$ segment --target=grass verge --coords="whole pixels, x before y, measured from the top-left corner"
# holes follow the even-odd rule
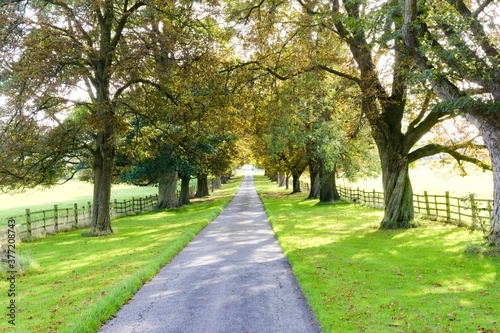
[[[287,195],[264,177],[256,176],[256,184],[273,228],[313,309],[324,332],[500,332],[500,277],[500,258],[465,254],[467,246],[481,241],[481,233],[433,221],[422,220],[420,227],[406,230],[378,230],[384,212],[349,203],[334,205],[318,205],[318,200],[306,200],[306,194]]]
[[[31,212],[53,209],[54,204],[58,204],[59,209],[70,208],[76,203],[80,206],[86,205],[88,202],[92,202],[93,190],[93,184],[74,180],[62,185],[58,185],[51,188],[43,189],[45,188],[30,189],[23,193],[16,193],[12,194],[4,193],[0,193],[0,219],[26,214],[26,208],[30,208]],[[112,186],[112,201],[115,199],[120,201],[134,197],[142,197],[157,194],[158,188],[150,186],[143,187],[120,184]]]
[[[28,252],[37,265],[37,270],[31,270],[16,279],[16,301],[18,313],[15,332],[96,332],[102,323],[111,317],[144,283],[152,278],[164,264],[168,262],[211,221],[220,213],[234,195],[241,181],[240,177],[231,181],[215,192],[208,198],[193,200],[193,204],[174,210],[121,218],[113,221],[114,235],[99,237],[81,237],[81,230],[64,233],[23,244],[19,247],[20,251]],[[0,284],[0,305],[8,304],[7,293],[8,284],[4,279]],[[8,318],[4,315],[0,324],[0,331],[12,330],[7,322]]]

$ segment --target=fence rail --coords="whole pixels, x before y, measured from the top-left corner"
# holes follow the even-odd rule
[[[54,234],[68,230],[85,228],[89,226],[92,212],[92,206],[90,202],[85,205],[75,203],[72,207],[59,208],[56,204],[51,209],[36,211],[27,208],[25,214],[15,216],[7,218],[0,219],[0,238],[5,235],[7,228],[2,226],[9,220],[13,218],[16,222],[16,234],[22,239],[27,240],[43,236],[47,234]],[[131,214],[138,214],[144,212],[153,210],[156,206],[158,199],[157,195],[142,197],[125,200],[115,200],[111,202],[110,212],[111,218]],[[196,186],[190,186],[189,191],[191,198],[196,194]]]
[[[491,222],[493,211],[493,200],[476,198],[473,193],[463,197],[452,197],[448,191],[443,195],[433,195],[424,190],[424,194],[414,194],[413,197],[414,208],[415,212],[429,218],[442,219],[447,222],[451,222],[466,225],[472,228],[481,228],[485,225]],[[378,209],[384,209],[384,193],[375,191],[367,191],[363,189],[338,186],[337,188],[340,195],[343,199],[354,202],[363,204]],[[301,189],[309,190],[309,183],[305,182],[301,182]]]
[[[25,214],[2,219],[0,219],[1,224],[10,219],[16,220],[16,234],[22,239],[30,239],[39,237],[48,234],[55,234],[67,230],[84,228],[89,226],[92,212],[92,204],[89,202],[85,205],[75,203],[72,207],[59,208],[58,205],[54,205],[52,209],[36,211],[27,208]],[[137,198],[121,201],[115,200],[111,202],[110,212],[111,218],[132,213],[139,213],[151,210],[156,206],[157,195]],[[4,234],[6,228],[1,228],[0,234]]]

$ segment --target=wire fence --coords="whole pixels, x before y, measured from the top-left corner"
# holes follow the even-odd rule
[[[413,194],[413,202],[415,212],[427,218],[443,220],[443,221],[466,226],[473,228],[482,228],[490,223],[492,219],[493,209],[493,200],[477,198],[473,193],[462,197],[454,197],[447,191],[442,195],[429,194],[426,190],[423,194]],[[358,203],[378,209],[384,209],[384,193],[375,191],[367,191],[363,189],[338,186],[337,189],[342,199]],[[308,191],[310,187],[309,183],[305,182],[301,182],[301,188]]]

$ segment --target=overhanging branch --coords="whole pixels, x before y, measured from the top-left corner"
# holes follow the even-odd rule
[[[492,166],[477,158],[465,155],[457,151],[459,149],[469,147],[480,148],[484,148],[484,146],[474,144],[470,142],[465,142],[465,143],[454,145],[449,146],[436,144],[429,144],[416,150],[412,152],[408,155],[408,160],[410,163],[418,160],[422,158],[431,156],[436,155],[442,153],[446,153],[452,156],[458,161],[463,161],[475,164],[482,169],[492,171]]]

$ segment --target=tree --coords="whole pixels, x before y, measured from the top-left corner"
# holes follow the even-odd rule
[[[442,108],[434,107],[433,96],[413,78],[413,67],[407,56],[400,31],[403,25],[403,12],[398,0],[391,0],[383,2],[367,1],[325,1],[317,0],[307,1],[297,0],[298,6],[293,6],[290,2],[258,1],[247,5],[243,16],[246,21],[250,20],[253,14],[258,12],[260,17],[271,18],[272,22],[266,22],[265,29],[259,33],[268,33],[270,26],[286,28],[273,37],[274,52],[263,53],[251,63],[283,80],[313,70],[320,69],[353,82],[359,87],[362,112],[370,124],[372,136],[377,145],[381,164],[385,201],[385,212],[381,228],[411,228],[414,215],[411,184],[408,173],[408,164],[421,158],[444,152],[452,153],[459,158],[466,158],[455,152],[457,148],[474,144],[468,141],[451,147],[435,143],[420,146],[416,144],[434,125],[454,115]],[[296,57],[296,66],[290,67],[290,57],[294,56],[293,48],[297,45],[291,42],[300,36],[306,36],[305,41],[317,41],[317,46],[306,52],[302,49]],[[347,47],[353,60],[349,62],[337,57],[342,47]],[[410,107],[412,100],[422,101],[418,108]],[[386,60],[386,67],[378,66],[378,59]],[[265,43],[260,43],[262,49],[266,48]],[[259,24],[254,24],[256,28],[260,28]]]
[[[498,6],[492,1],[485,1],[477,5],[462,0],[427,2],[419,3],[415,0],[405,0],[403,35],[405,43],[415,64],[422,72],[438,96],[443,100],[442,107],[450,112],[458,111],[464,114],[468,120],[478,128],[488,149],[493,166],[494,196],[493,218],[488,242],[492,245],[500,245],[500,145],[500,121],[498,104],[500,100],[500,74],[497,24],[493,19],[498,13]]]
[[[132,46],[136,37],[140,36],[140,20],[137,14],[146,4],[141,1],[119,1],[107,0],[99,2],[84,3],[79,1],[61,2],[49,0],[36,1],[18,1],[26,10],[17,14],[22,23],[22,37],[17,39],[2,51],[18,55],[10,58],[8,64],[4,64],[2,76],[7,79],[1,92],[10,97],[8,103],[10,115],[14,118],[28,117],[35,121],[41,118],[46,118],[52,127],[57,127],[72,107],[79,106],[86,109],[87,113],[81,120],[81,124],[93,141],[80,143],[92,156],[92,165],[94,189],[91,224],[91,230],[94,235],[103,235],[112,233],[110,218],[110,195],[115,156],[116,139],[128,128],[120,115],[119,103],[123,92],[138,81],[144,52]],[[87,96],[83,99],[73,98],[69,93],[84,89]],[[41,180],[41,184],[49,184]]]
[[[137,119],[133,122],[134,130],[130,131],[119,147],[117,155],[117,166],[120,168],[118,181],[141,186],[145,186],[158,185],[158,196],[157,209],[164,209],[176,208],[180,206],[177,191],[179,161],[172,142],[160,131],[140,121],[138,116]]]
[[[0,182],[3,190],[8,191],[24,190],[42,184],[49,186],[61,183],[62,179],[71,179],[84,163],[81,152],[82,147],[81,134],[82,130],[78,122],[68,119],[56,127],[44,125],[29,117],[18,116],[14,121],[0,124],[4,130],[0,132]]]
[[[211,174],[214,176],[214,180],[213,184],[214,188],[221,188],[222,178],[238,165],[236,164],[239,159],[240,155],[237,144],[238,140],[238,136],[234,134],[228,133],[215,136],[213,139],[215,148],[215,152],[208,157],[208,163]]]

